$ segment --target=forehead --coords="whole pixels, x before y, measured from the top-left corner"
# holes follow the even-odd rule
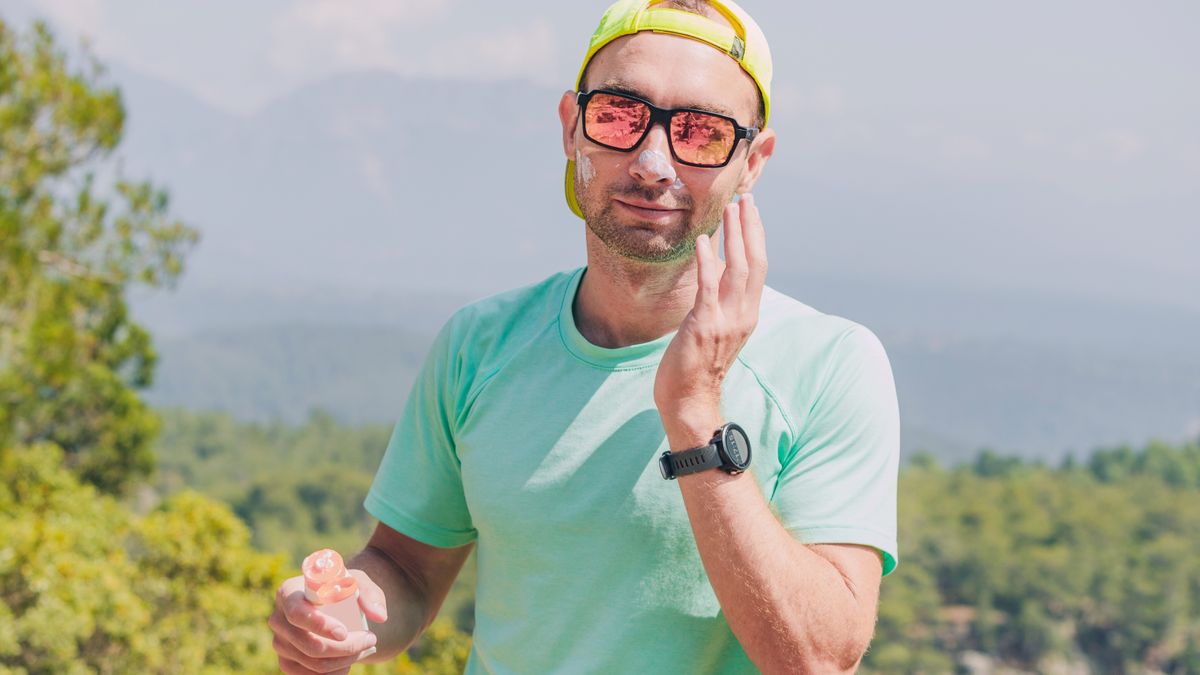
[[[628,90],[650,100],[663,108],[691,107],[726,113],[733,116],[743,123],[749,123],[758,109],[757,88],[750,76],[729,56],[711,46],[692,39],[674,35],[650,32],[643,32],[616,39],[597,52],[588,66],[586,84],[589,89],[612,88]]]

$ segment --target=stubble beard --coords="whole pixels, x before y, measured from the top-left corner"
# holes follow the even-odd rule
[[[635,187],[613,188],[597,199],[583,193],[577,183],[575,196],[584,214],[588,228],[612,252],[624,258],[649,263],[667,263],[691,258],[695,251],[695,238],[701,234],[713,235],[720,224],[724,207],[732,198],[732,193],[717,196],[697,210],[689,197],[681,197],[675,206],[684,209],[685,217],[678,223],[670,225],[646,225],[655,229],[655,235],[647,238],[645,230],[635,224],[628,224],[616,213],[619,208],[613,198],[617,196],[626,196],[637,200],[659,203],[666,190],[657,190]]]

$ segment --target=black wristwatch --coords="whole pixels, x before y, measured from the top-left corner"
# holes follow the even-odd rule
[[[660,458],[659,467],[664,479],[672,480],[682,475],[686,475],[714,468],[719,468],[731,474],[741,473],[748,468],[751,460],[751,447],[748,437],[742,428],[734,423],[727,423],[717,430],[708,445],[675,453],[665,451]]]

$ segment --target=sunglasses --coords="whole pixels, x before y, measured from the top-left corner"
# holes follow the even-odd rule
[[[670,109],[659,108],[644,99],[603,89],[578,94],[577,100],[583,111],[583,132],[587,139],[606,148],[622,151],[629,151],[640,145],[652,126],[661,123],[668,132],[669,146],[674,158],[682,164],[695,167],[718,168],[728,164],[740,139],[752,140],[761,130],[741,126],[731,117],[707,111],[686,108]]]

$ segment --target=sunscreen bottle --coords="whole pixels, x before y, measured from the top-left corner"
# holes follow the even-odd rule
[[[368,630],[367,620],[358,603],[359,592],[356,579],[346,569],[342,557],[333,549],[323,549],[313,553],[304,559],[302,566],[305,588],[305,598],[322,612],[342,622],[348,631],[359,631]]]

